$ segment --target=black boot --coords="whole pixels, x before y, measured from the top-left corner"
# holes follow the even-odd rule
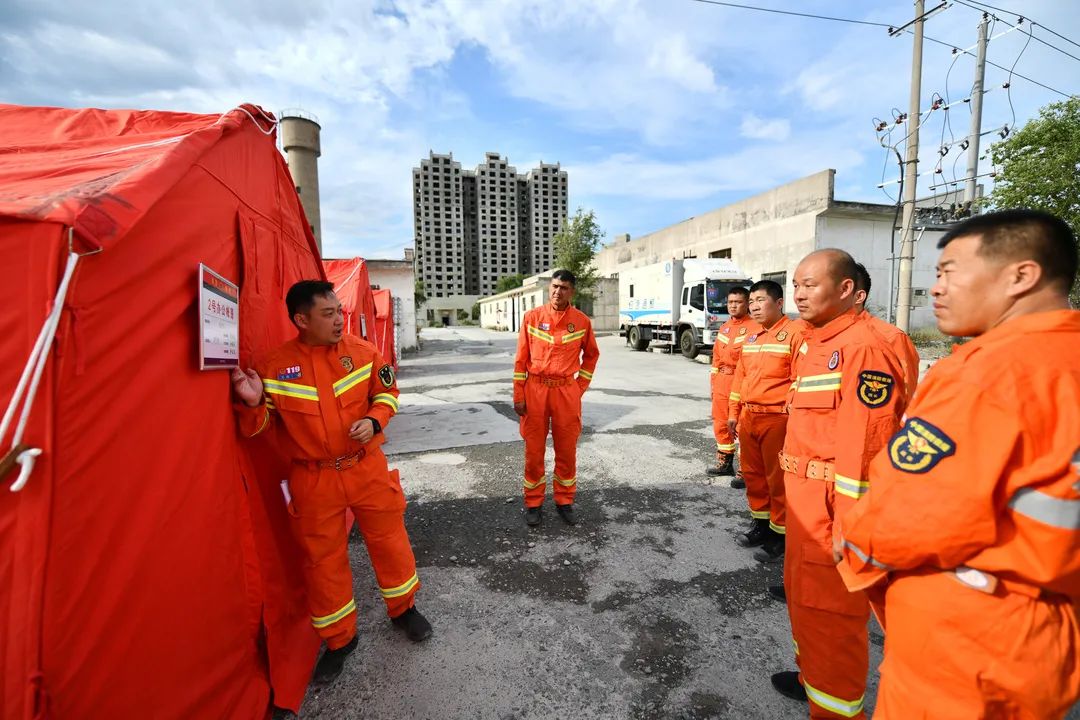
[[[392,623],[397,627],[404,630],[408,638],[414,642],[419,642],[429,638],[432,634],[432,627],[428,621],[413,606],[400,615],[391,619]]]
[[[355,635],[345,646],[332,650],[326,650],[317,664],[312,679],[313,683],[324,684],[331,682],[341,673],[347,656],[355,650],[358,644],[358,639]]]
[[[746,487],[745,481],[740,471],[736,471],[734,478],[730,481],[730,486],[735,489],[745,489]]]
[[[539,507],[527,507],[525,513],[525,520],[527,524],[532,527],[539,526],[541,522],[541,508]]]
[[[577,521],[575,510],[573,504],[569,503],[570,504],[556,505],[557,512],[566,524],[573,526],[576,525]]]
[[[730,476],[734,474],[733,467],[733,454],[719,451],[717,451],[716,465],[707,469],[706,474],[711,477],[724,476]]]
[[[785,536],[769,529],[769,533],[761,547],[754,551],[753,555],[756,560],[763,563],[771,563],[782,559],[785,551]]]
[[[767,540],[770,532],[768,520],[755,519],[750,530],[736,537],[736,543],[741,546],[749,548],[761,545]]]
[[[778,692],[788,698],[801,701],[806,702],[808,699],[805,689],[799,679],[799,673],[794,671],[786,671],[777,673],[771,675],[771,684]]]
[[[783,585],[769,585],[767,588],[767,592],[771,598],[786,603],[786,593]]]

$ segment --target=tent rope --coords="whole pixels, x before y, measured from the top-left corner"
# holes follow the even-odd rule
[[[23,436],[63,311],[70,282],[80,255],[70,250],[64,275],[56,293],[53,304],[40,332],[0,425],[0,439],[6,435],[25,391],[25,397],[10,448],[2,464],[7,465],[12,456],[21,469],[17,478],[10,488],[10,492],[18,492],[27,484],[37,458],[44,452],[39,448],[29,448],[21,444]]]

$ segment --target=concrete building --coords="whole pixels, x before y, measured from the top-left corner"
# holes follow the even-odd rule
[[[525,279],[521,287],[480,299],[480,324],[483,328],[516,332],[520,329],[522,319],[528,310],[546,304],[549,300],[550,274],[540,274]],[[618,328],[618,280],[613,278],[600,278],[594,291],[594,299],[583,310],[592,319],[594,331],[610,331]]]
[[[602,277],[616,277],[620,269],[637,267],[672,258],[729,257],[754,279],[773,279],[785,287],[786,312],[794,312],[792,277],[797,263],[812,250],[831,247],[846,250],[869,269],[873,285],[868,304],[870,311],[889,320],[897,286],[895,258],[899,255],[900,232],[893,233],[895,205],[839,201],[834,198],[834,170],[826,170],[634,239],[625,234],[599,252],[595,262]],[[928,302],[928,292],[935,279],[936,243],[944,231],[939,225],[918,229],[914,267],[912,329],[935,324]]]
[[[279,123],[282,148],[286,155],[287,163],[297,191],[321,255],[321,220],[318,173],[318,159],[321,155],[320,126],[315,116],[300,110],[291,109],[282,111]]]
[[[418,346],[418,334],[415,301],[415,279],[411,249],[406,251],[406,257],[400,260],[382,259],[369,259],[365,261],[371,286],[375,289],[389,289],[394,300],[395,347],[402,353],[415,352]]]
[[[423,281],[425,293],[429,298],[451,298],[458,295],[473,296],[493,293],[500,278],[506,275],[533,274],[549,270],[554,259],[552,239],[565,222],[568,209],[568,179],[560,164],[542,164],[522,176],[500,153],[486,153],[484,160],[475,170],[466,170],[450,155],[431,153],[413,171],[415,250],[416,277]]]

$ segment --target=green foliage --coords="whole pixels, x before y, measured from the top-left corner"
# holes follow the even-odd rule
[[[515,274],[500,277],[497,281],[496,286],[496,293],[501,293],[523,286],[524,274]]]
[[[597,225],[594,211],[586,211],[579,207],[573,216],[565,221],[561,230],[555,235],[553,242],[555,255],[553,269],[566,269],[576,276],[576,289],[573,303],[579,308],[584,304],[588,305],[593,298],[598,275],[594,262],[595,257],[605,233]]]
[[[1007,139],[992,146],[991,155],[994,163],[1001,168],[990,199],[995,209],[1028,208],[1043,210],[1063,218],[1080,236],[1080,98],[1074,97],[1065,101],[1051,104],[1041,109],[1038,117],[1031,120]],[[1075,304],[1080,298],[1080,289],[1074,284],[1073,299]]]
[[[480,317],[480,302],[475,302],[471,309],[471,319],[474,321],[479,321]]]
[[[427,297],[424,291],[424,286],[423,281],[419,279],[415,281],[414,292],[415,296],[414,299],[415,309],[418,311],[421,306],[427,301]]]

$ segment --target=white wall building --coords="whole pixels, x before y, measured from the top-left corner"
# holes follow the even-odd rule
[[[838,201],[834,199],[834,170],[827,170],[637,238],[621,236],[597,253],[596,264],[603,277],[617,276],[620,269],[651,264],[672,258],[729,257],[755,280],[772,278],[785,287],[786,312],[794,313],[792,278],[797,263],[811,251],[831,247],[846,250],[867,267],[873,281],[868,308],[880,317],[889,318],[890,299],[896,295],[896,265],[891,259],[899,255],[900,232],[892,233],[895,211],[894,205]],[[934,325],[927,292],[934,282],[938,251],[935,245],[944,230],[926,228],[916,245],[913,281],[914,295],[911,328]]]
[[[396,345],[400,353],[414,352],[417,348],[417,323],[415,303],[415,277],[412,258],[399,260],[377,259],[365,260],[371,286],[380,289],[389,289],[394,300],[394,317]]]
[[[521,287],[480,299],[480,324],[482,328],[515,332],[520,329],[525,312],[548,302],[551,273],[526,278]],[[590,315],[595,332],[618,329],[618,280],[610,278],[601,278],[596,285]]]

